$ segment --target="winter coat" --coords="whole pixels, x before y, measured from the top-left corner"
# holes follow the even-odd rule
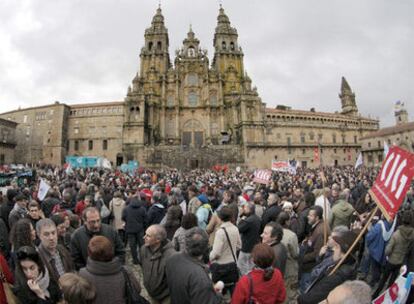
[[[283,228],[283,237],[280,243],[284,244],[287,250],[287,257],[285,270],[284,275],[285,278],[292,277],[297,279],[298,275],[298,266],[299,248],[298,239],[296,234],[289,229]]]
[[[28,213],[27,209],[25,208],[21,208],[16,203],[13,209],[10,213],[9,215],[8,222],[10,229],[11,230],[15,223],[19,220],[27,217]]]
[[[125,289],[126,284],[124,276],[122,272],[122,265],[118,258],[115,257],[112,261],[104,262],[96,261],[88,258],[87,265],[79,271],[79,275],[87,280],[95,286],[96,290],[96,297],[94,303],[101,304],[121,304],[126,303],[126,298]],[[139,283],[131,271],[125,268],[132,284],[139,294],[141,290]]]
[[[238,224],[238,228],[241,236],[242,246],[241,251],[245,253],[250,253],[255,245],[260,242],[260,238],[261,220],[256,214],[252,214],[247,217],[243,219],[242,218]]]
[[[222,222],[218,216],[217,211],[212,215],[212,216],[206,228],[206,231],[209,235],[209,245],[212,246],[213,246],[215,238],[216,233],[222,223]]]
[[[48,270],[50,277],[57,282],[58,281],[60,276],[57,270],[55,264],[54,266],[50,258],[53,258],[47,250],[46,247],[45,249],[41,243],[37,248],[39,254],[43,262],[43,263]],[[57,245],[56,249],[62,262],[62,263],[65,273],[69,272],[73,272],[75,269],[71,256],[67,249],[61,245]]]
[[[166,240],[161,245],[154,253],[150,248],[151,247],[143,246],[141,248],[141,253],[142,271],[143,275],[144,285],[150,296],[159,301],[160,301],[167,297],[169,293],[165,271],[166,264],[166,260],[174,254],[176,253],[170,241]]]
[[[218,304],[222,302],[220,296],[214,291],[212,282],[206,270],[205,266],[202,262],[191,257],[186,252],[173,255],[166,262],[166,275],[170,296],[171,304]]]
[[[317,264],[316,260],[319,254],[320,250],[324,244],[324,223],[322,219],[315,226],[311,228],[311,233],[309,237],[308,237],[304,246],[304,250],[305,252],[302,258],[302,272],[310,272],[313,267]],[[327,235],[330,236],[329,226]]]
[[[46,218],[49,218],[51,214],[54,207],[60,203],[60,200],[57,198],[51,197],[47,197],[41,204],[41,209],[43,212]]]
[[[273,250],[275,254],[275,260],[272,266],[280,270],[283,276],[284,276],[285,272],[287,257],[287,250],[284,244],[280,242],[276,243],[274,243],[270,245]]]
[[[188,213],[192,213],[195,214],[197,210],[201,205],[201,203],[196,196],[190,199],[188,206]]]
[[[255,268],[249,273],[252,279],[253,284],[253,288],[252,297],[257,301],[254,303],[271,304],[275,304],[284,302],[286,298],[286,291],[284,283],[281,272],[277,269],[274,269],[272,278],[268,281],[264,281],[263,274],[263,270]],[[231,300],[231,304],[248,304],[250,293],[250,284],[249,279],[247,275],[244,275],[239,281],[236,286]]]
[[[6,260],[2,254],[0,254],[0,261],[2,272],[7,283],[12,284],[14,283],[13,275],[9,268],[9,267]],[[4,289],[3,284],[0,283],[0,304],[7,304],[6,296],[5,293]]]
[[[267,223],[271,222],[272,221],[276,221],[278,216],[282,210],[281,207],[276,204],[269,206],[266,210],[265,209],[261,218],[262,223],[262,227],[261,229],[263,230]]]
[[[173,237],[172,243],[175,250],[181,252],[185,250],[185,235],[188,230],[183,228],[184,227],[179,227],[176,231]]]
[[[0,218],[0,252],[3,256],[8,257],[10,252],[10,246],[8,229],[6,224],[2,218]]]
[[[385,247],[391,237],[393,231],[395,226],[390,224],[387,220],[380,220],[369,230],[365,238],[366,244],[369,250],[369,253],[378,263],[383,264],[385,263]],[[386,236],[386,238],[383,237]]]
[[[14,285],[13,291],[16,296],[21,303],[28,304],[50,304],[57,303],[61,298],[61,292],[57,282],[50,278],[49,285],[47,289],[50,295],[50,297],[44,300],[40,298],[28,287],[27,282],[21,285],[18,283]]]
[[[209,222],[209,217],[211,217],[213,211],[212,210],[210,205],[208,204],[202,204],[197,210],[196,214],[198,221],[198,227],[203,229],[206,230],[206,228]]]
[[[167,238],[171,241],[173,237],[176,230],[180,227],[181,221],[183,214],[181,207],[178,205],[172,205],[167,209],[166,220],[164,226],[166,230],[167,234]]]
[[[134,199],[122,210],[122,219],[125,223],[125,231],[128,235],[128,233],[137,233],[145,231],[146,223],[146,210],[143,202]]]
[[[220,264],[225,264],[233,262],[237,262],[237,252],[241,247],[241,240],[238,229],[235,225],[230,222],[223,222],[220,226],[215,235],[212,251],[210,253],[210,261]],[[234,259],[225,232],[223,228],[225,228],[227,232],[236,261]]]
[[[154,203],[149,209],[147,215],[147,227],[148,227],[154,224],[160,224],[166,213],[165,207],[162,204],[158,203]]]
[[[125,202],[123,199],[116,197],[111,200],[109,204],[109,210],[112,212],[113,216],[112,225],[114,229],[119,230],[123,230],[124,228],[124,222],[122,219],[122,214],[123,210],[125,207]]]
[[[88,255],[87,249],[90,240],[93,236],[97,235],[101,235],[106,237],[110,240],[114,247],[115,256],[119,257],[120,260],[123,264],[125,260],[125,250],[124,245],[121,240],[118,233],[110,226],[105,224],[101,224],[101,228],[99,232],[95,233],[90,232],[86,227],[87,226],[82,226],[75,231],[72,236],[70,246],[70,250],[73,261],[76,269],[81,269],[79,268],[85,267]]]
[[[329,219],[330,228],[332,229],[338,226],[343,225],[349,228],[351,223],[353,213],[355,211],[351,204],[344,200],[338,200],[336,204],[333,206],[331,216]]]
[[[411,246],[414,242],[414,228],[404,225],[400,225],[397,230],[392,236],[389,242],[386,246],[385,250],[385,254],[388,258],[388,262],[394,265],[401,265],[403,264]]]
[[[356,276],[356,271],[354,265],[354,261],[352,258],[348,258],[337,270],[337,271],[329,277],[329,274],[335,265],[333,265],[325,270],[317,279],[312,282],[307,291],[303,294],[299,296],[298,301],[299,304],[311,304],[318,303],[326,299],[328,295],[334,288],[348,280],[354,280]]]

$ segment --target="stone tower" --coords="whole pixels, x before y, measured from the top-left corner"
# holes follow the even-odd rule
[[[404,103],[397,101],[395,105],[395,109],[394,111],[396,123],[397,125],[399,124],[408,123],[408,114],[406,109]]]
[[[356,93],[352,92],[351,88],[345,78],[346,77],[342,77],[341,88],[341,92],[339,96],[341,100],[342,110],[342,114],[348,115],[355,116],[358,114],[358,110],[355,99],[355,94]]]

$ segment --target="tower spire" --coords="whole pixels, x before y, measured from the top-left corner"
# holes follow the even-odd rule
[[[345,77],[342,77],[341,84],[341,91],[339,95],[339,96],[341,100],[342,110],[342,114],[349,115],[357,115],[358,111],[357,104],[356,106],[355,94],[352,90]]]

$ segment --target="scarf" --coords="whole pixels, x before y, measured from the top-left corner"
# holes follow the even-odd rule
[[[48,290],[50,279],[49,274],[47,268],[45,268],[45,272],[39,275],[38,279],[37,277],[37,282],[40,288],[45,294],[46,298],[50,298],[50,294]]]
[[[22,218],[26,216],[28,213],[27,209],[23,207],[20,207],[16,202],[13,208],[13,210],[17,212]]]

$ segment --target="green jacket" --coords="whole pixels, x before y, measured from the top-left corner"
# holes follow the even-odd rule
[[[338,200],[338,202],[333,206],[331,216],[329,220],[329,222],[331,229],[335,228],[337,226],[343,225],[347,227],[350,227],[352,216],[355,210],[354,209],[351,204],[344,200]]]
[[[410,246],[414,240],[414,228],[404,225],[400,225],[397,230],[392,236],[385,249],[385,254],[388,258],[388,262],[394,265],[402,265],[408,253]]]

